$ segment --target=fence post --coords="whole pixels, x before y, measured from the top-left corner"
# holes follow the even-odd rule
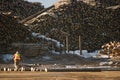
[[[82,55],[82,51],[81,42],[81,36],[79,34],[79,45],[80,55]]]
[[[68,40],[68,36],[66,36],[66,50],[69,54],[69,49]]]

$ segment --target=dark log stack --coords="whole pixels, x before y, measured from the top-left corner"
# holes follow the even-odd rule
[[[13,42],[24,42],[27,38],[29,35],[29,31],[21,24],[16,21],[16,19],[9,14],[5,13],[7,14],[2,14],[1,12],[0,17],[0,48],[1,52],[2,52],[8,48],[9,44],[11,44]]]
[[[102,45],[111,41],[120,41],[120,36],[119,38],[120,32],[120,7],[113,8],[114,7],[119,5],[119,1],[115,3],[113,2],[115,1],[111,0],[111,3],[114,3],[108,6],[104,6],[106,5],[102,3],[104,2],[99,2],[100,0],[97,2],[95,6],[84,3],[84,1],[80,0],[81,1],[74,2],[70,4],[66,5],[61,5],[59,8],[50,10],[46,15],[42,15],[41,17],[32,18],[34,19],[32,23],[28,22],[30,21],[25,22],[31,25],[30,29],[53,38],[60,41],[64,44],[65,40],[65,35],[62,33],[70,34],[66,36],[69,36],[69,48],[73,50],[78,49],[78,43],[79,45],[78,36],[81,35],[82,37],[82,49],[88,50],[89,51],[93,51],[97,49],[100,49]],[[55,29],[57,29],[57,31],[51,31]],[[50,14],[55,14],[51,16]],[[107,4],[111,4],[109,3],[105,3]],[[111,8],[107,8],[110,7],[112,7]],[[97,4],[98,3],[100,4]],[[105,1],[106,2],[106,0]]]
[[[0,0],[0,10],[2,14],[0,14],[0,46],[6,48],[10,43],[15,42],[25,42],[27,37],[29,36],[29,31],[26,29],[24,29],[30,27],[28,28],[32,31],[39,32],[39,33],[47,36],[57,40],[61,42],[61,43],[65,45],[66,44],[65,41],[67,35],[69,39],[68,44],[69,42],[69,49],[74,50],[79,49],[78,44],[79,41],[78,38],[80,34],[82,38],[82,49],[88,50],[89,51],[93,51],[97,49],[100,49],[102,45],[111,41],[120,41],[120,36],[119,38],[120,32],[120,5],[119,0],[114,0],[116,1],[111,0],[111,2],[109,3],[105,0],[105,2],[104,4],[104,0],[97,0],[97,1],[95,5],[90,5],[81,0],[76,1],[78,2],[73,2],[69,4],[59,6],[59,8],[53,8],[47,12],[43,13],[40,17],[39,14],[32,22],[32,23],[28,21],[26,23],[30,25],[27,27],[23,27],[23,25],[18,23],[18,22],[14,19],[20,17],[18,18],[22,19],[43,9],[43,5],[42,7],[40,3],[30,3],[26,1],[22,0]],[[35,40],[33,40],[33,42],[38,42]],[[34,39],[33,36],[32,39]]]
[[[106,7],[110,6],[119,5],[120,4],[120,0],[95,0],[102,4],[102,6]]]
[[[0,0],[0,11],[3,12],[10,12],[15,16],[21,20],[39,11],[45,8],[44,7],[44,6],[41,5],[41,3],[35,2],[34,3],[23,0]]]
[[[10,52],[9,50],[11,50],[8,48],[11,48],[10,44],[13,43],[29,42],[35,42],[39,40],[32,37],[31,36],[31,32],[29,31],[28,30],[25,26],[24,27],[22,23],[21,25],[18,21],[23,19],[43,9],[44,9],[44,5],[43,7],[42,4],[37,2],[34,3],[26,1],[27,0],[0,0],[0,53],[7,53],[7,51]]]

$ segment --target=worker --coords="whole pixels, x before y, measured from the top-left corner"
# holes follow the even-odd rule
[[[20,67],[21,55],[17,50],[13,56],[14,62],[15,71],[17,71]]]

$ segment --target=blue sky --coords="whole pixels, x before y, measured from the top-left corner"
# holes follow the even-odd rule
[[[27,1],[34,2],[41,2],[45,7],[49,7],[50,6],[56,2],[60,1],[58,0],[29,0]]]

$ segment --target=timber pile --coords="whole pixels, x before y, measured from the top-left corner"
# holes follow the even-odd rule
[[[102,6],[107,7],[111,6],[118,5],[120,4],[120,0],[95,0],[100,3],[101,3]]]
[[[48,50],[52,50],[50,49],[57,46],[57,42],[53,41],[51,40],[53,39],[48,39],[42,38],[40,34],[37,35],[37,32],[36,35],[36,36],[31,35],[34,33],[31,31],[29,31],[27,27],[26,27],[22,24],[18,22],[10,12],[6,13],[8,12],[4,13],[1,13],[0,16],[0,54],[3,53],[13,53],[17,50],[18,50],[22,53],[24,53],[24,56],[36,56],[40,54],[43,54],[48,52]],[[32,43],[34,44],[31,44]]]
[[[2,12],[6,12],[4,13],[9,12],[10,12],[17,18],[21,20],[37,12],[42,10],[43,8],[44,10],[44,6],[41,5],[43,4],[36,2],[34,2],[34,3],[23,0],[0,0],[0,11]]]
[[[33,37],[31,35],[32,32],[29,31],[28,28],[26,28],[22,23],[21,25],[19,21],[18,23],[18,21],[27,17],[37,12],[38,11],[43,10],[44,8],[41,3],[35,2],[36,3],[29,2],[25,0],[0,0],[0,53],[6,53],[10,52],[10,50],[14,52],[15,51],[13,49],[14,49],[17,50],[14,48],[12,49],[11,45],[11,43],[22,43],[24,42],[29,43],[34,42],[32,43],[37,42],[41,41],[40,40]]]
[[[78,36],[81,35],[82,37],[82,48],[89,51],[93,51],[97,49],[100,49],[102,45],[111,41],[119,41],[120,39],[119,35],[120,35],[120,15],[120,7],[114,8],[107,8],[108,6],[103,6],[102,4],[101,6],[102,2],[96,2],[97,5],[89,5],[84,2],[85,1],[79,0],[81,1],[73,2],[72,3],[67,5],[63,5],[59,6],[59,8],[52,9],[47,12],[43,15],[42,16],[38,15],[38,16],[33,18],[31,23],[29,19],[25,24],[29,24],[31,30],[35,31],[48,36],[57,40],[61,41],[61,43],[65,45],[65,36],[69,36],[69,48],[72,50],[79,49],[78,46]],[[110,6],[115,6],[120,4],[116,2],[116,4]],[[112,0],[111,1],[112,4],[112,2],[113,1],[114,4],[114,1]],[[111,3],[106,3],[106,4],[110,4]],[[101,3],[99,4],[97,4],[97,3]],[[67,34],[69,35],[64,35]]]
[[[108,55],[113,59],[117,59],[120,60],[120,42],[114,42],[116,41],[112,42],[111,42],[104,45],[102,47],[103,50],[100,51],[99,54],[103,54]]]
[[[24,42],[29,35],[29,31],[21,24],[17,22],[15,18],[10,15],[9,13],[7,14],[8,13],[4,14],[1,13],[0,16],[0,48],[1,52],[5,50],[3,49],[7,49],[10,43],[11,44],[13,42]]]

